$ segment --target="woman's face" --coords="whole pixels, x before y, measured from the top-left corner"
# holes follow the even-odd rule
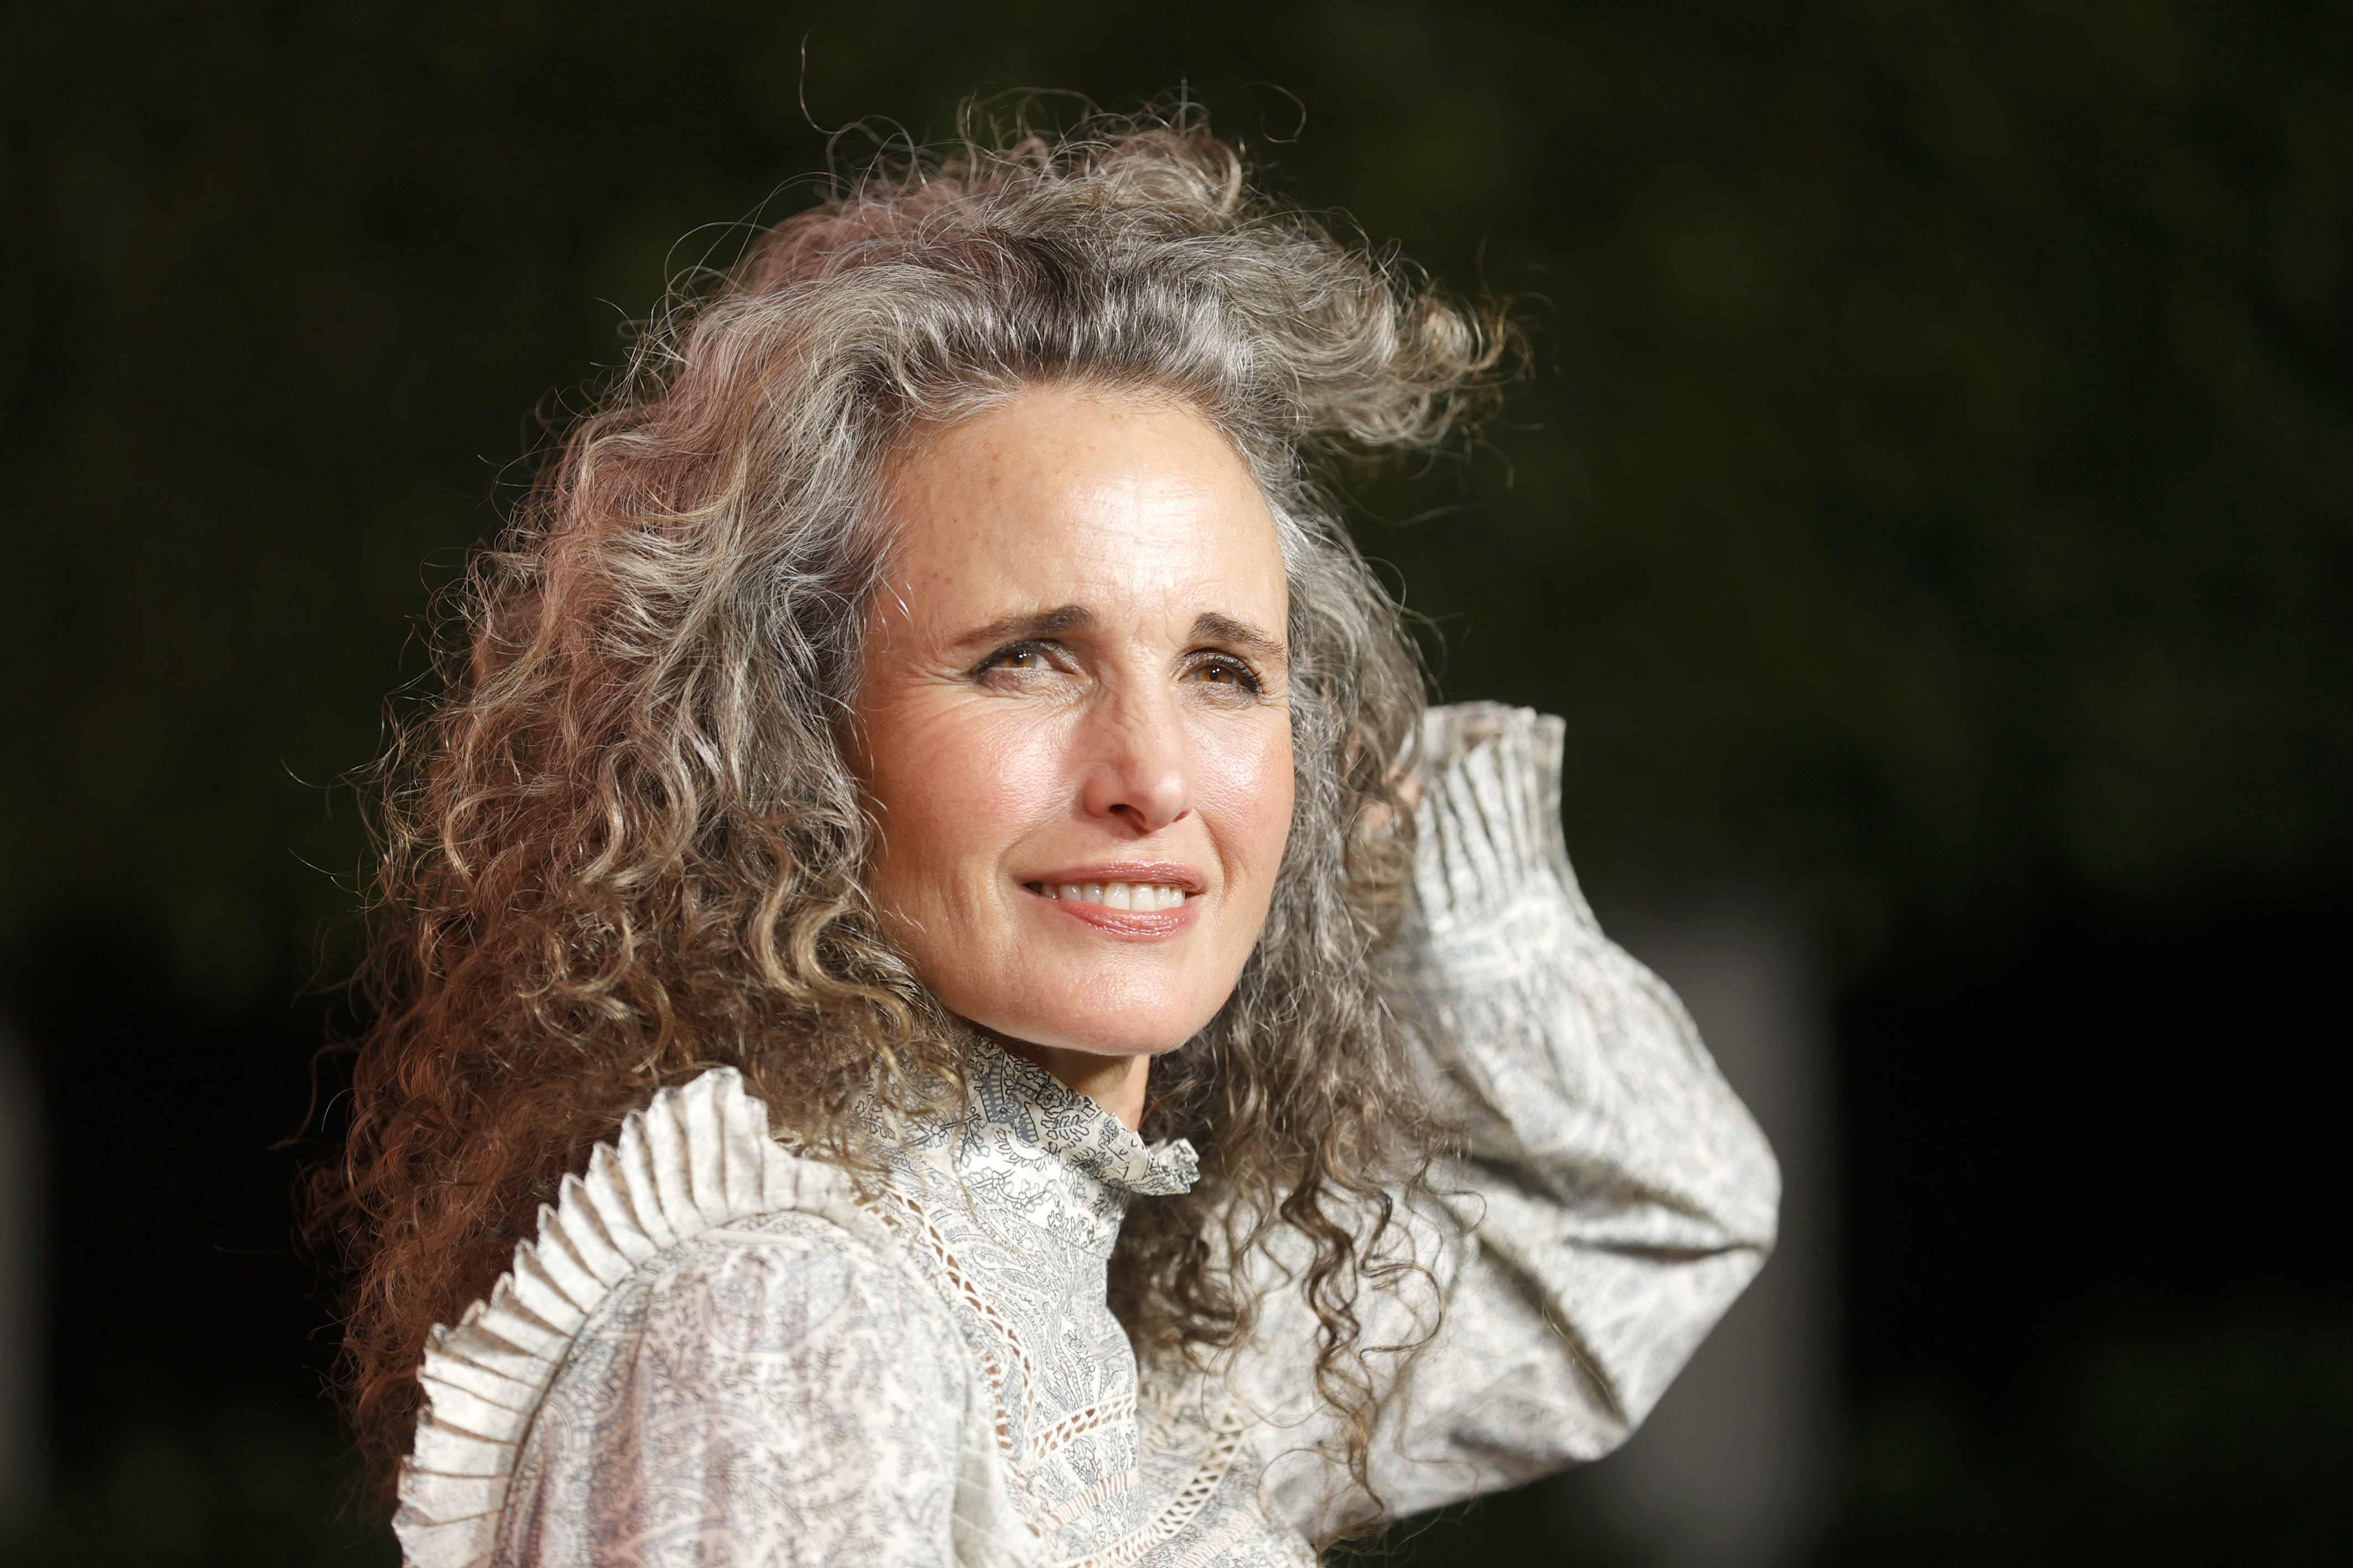
[[[1293,761],[1286,678],[1287,587],[1273,521],[1256,483],[1223,437],[1187,409],[1107,395],[1048,388],[921,438],[902,455],[884,492],[896,539],[865,642],[855,750],[881,837],[871,892],[921,978],[953,1012],[1014,1043],[1115,1058],[1164,1051],[1195,1035],[1226,1001],[1263,926],[1292,814]]]

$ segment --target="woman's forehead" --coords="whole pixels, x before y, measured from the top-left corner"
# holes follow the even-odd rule
[[[934,612],[987,618],[1075,606],[1097,616],[1191,620],[1206,613],[1280,626],[1286,594],[1274,518],[1255,480],[1222,435],[1188,408],[1079,392],[1040,391],[990,410],[926,439],[896,467],[888,488],[892,520],[891,586],[915,619]]]

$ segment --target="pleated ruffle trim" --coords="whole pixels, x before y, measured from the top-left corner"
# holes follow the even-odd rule
[[[589,1317],[633,1274],[673,1248],[753,1216],[792,1211],[826,1218],[894,1262],[902,1254],[881,1221],[857,1203],[849,1178],[837,1167],[791,1154],[771,1137],[766,1107],[747,1094],[736,1070],[719,1068],[680,1088],[666,1089],[625,1120],[616,1141],[596,1146],[585,1174],[565,1177],[556,1205],[541,1207],[538,1238],[518,1246],[512,1268],[454,1325],[436,1328],[419,1373],[426,1403],[401,1479],[396,1528],[408,1568],[479,1568],[492,1562],[512,1475],[539,1406]],[[1025,1558],[1028,1531],[1011,1519],[991,1446],[968,1444],[956,1506],[958,1557],[966,1563],[1008,1563]]]

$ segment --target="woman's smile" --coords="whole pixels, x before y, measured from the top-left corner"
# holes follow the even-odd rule
[[[1112,936],[1147,941],[1166,939],[1187,930],[1202,910],[1206,879],[1188,868],[1168,866],[1113,864],[1064,869],[1023,882],[1026,892],[1056,907],[1047,916],[1078,921]]]

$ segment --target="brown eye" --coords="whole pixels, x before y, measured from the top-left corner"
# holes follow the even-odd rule
[[[1232,695],[1255,694],[1261,689],[1259,679],[1247,666],[1228,658],[1205,658],[1194,666],[1191,674],[1196,680],[1219,687]]]
[[[1048,648],[1036,643],[1011,645],[994,651],[980,661],[970,673],[976,679],[1000,671],[1036,672],[1050,669],[1051,665]]]

